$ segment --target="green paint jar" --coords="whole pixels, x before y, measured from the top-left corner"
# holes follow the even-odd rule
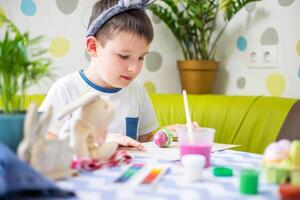
[[[248,169],[243,169],[245,170],[241,170],[240,175],[240,192],[243,194],[248,194],[253,195],[258,193],[258,181],[259,175],[257,171],[256,170]]]

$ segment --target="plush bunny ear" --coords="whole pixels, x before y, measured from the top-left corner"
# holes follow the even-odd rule
[[[44,139],[44,135],[47,131],[48,130],[48,126],[51,120],[52,111],[52,107],[51,107],[44,113],[39,117],[38,116],[38,107],[35,103],[31,103],[27,111],[24,124],[24,137],[17,150],[18,157],[25,161],[29,162],[31,150],[33,145],[36,141],[40,139]]]
[[[145,7],[150,5],[156,1],[157,0],[142,0],[143,2],[143,6]]]
[[[73,112],[77,109],[84,106],[85,105],[96,100],[101,98],[97,92],[90,92],[76,99],[62,109],[62,110],[58,116],[57,119],[60,119],[69,114]]]
[[[40,129],[39,133],[42,139],[43,137],[44,139],[45,132],[46,134],[50,124],[53,111],[52,106],[50,106],[47,111],[40,116],[39,121],[40,125]]]

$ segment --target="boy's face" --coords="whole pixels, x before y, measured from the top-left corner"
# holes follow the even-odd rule
[[[140,73],[146,54],[148,54],[149,44],[144,38],[139,36],[139,35],[126,32],[121,32],[116,34],[113,38],[107,40],[104,46],[101,45],[99,41],[97,41],[96,51],[94,57],[92,57],[94,63],[93,66],[94,67],[93,71],[96,72],[94,79],[96,79],[96,83],[103,87],[112,88],[114,87],[121,88],[127,87],[137,76]]]

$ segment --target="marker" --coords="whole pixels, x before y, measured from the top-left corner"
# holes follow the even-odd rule
[[[153,168],[143,180],[141,183],[142,184],[150,184],[155,181],[155,179],[159,177],[160,174],[161,176],[162,170],[163,169],[157,168]]]
[[[144,167],[144,164],[139,164],[137,163],[132,165],[116,180],[114,181],[117,183],[124,183],[128,181],[136,174]]]

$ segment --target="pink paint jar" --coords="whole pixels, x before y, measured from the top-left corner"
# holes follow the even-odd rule
[[[201,155],[205,157],[205,167],[209,167],[210,163],[211,151],[214,140],[215,129],[211,128],[206,128],[202,127],[198,128],[193,128],[192,131],[194,142],[190,141],[189,133],[188,132],[187,127],[181,127],[179,130],[179,138],[180,156],[182,157],[185,155],[192,154]]]

